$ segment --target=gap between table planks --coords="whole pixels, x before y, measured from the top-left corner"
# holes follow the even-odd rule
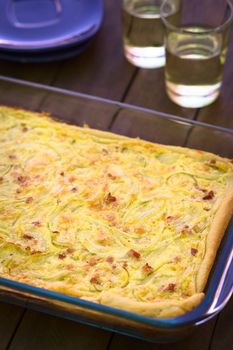
[[[25,349],[42,350],[77,350],[87,349],[106,350],[111,336],[111,333],[97,328],[91,327],[45,314],[39,313],[34,311],[28,310],[19,326],[15,335],[12,341],[9,345],[7,349],[12,350],[21,350]]]

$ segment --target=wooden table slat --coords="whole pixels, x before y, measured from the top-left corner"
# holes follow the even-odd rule
[[[113,337],[109,350],[129,350],[127,349],[139,350],[143,349],[150,350],[195,350],[199,349],[204,350],[208,350],[211,342],[211,338],[214,330],[216,319],[214,319],[209,322],[199,327],[193,331],[193,333],[183,340],[176,343],[160,344],[155,344],[116,334]]]
[[[81,92],[116,100],[121,100],[134,73],[136,68],[126,62],[122,52],[122,34],[120,0],[111,1],[105,0],[105,14],[103,24],[99,32],[88,49],[79,56],[75,57],[64,62],[59,75],[53,84],[65,88]]]
[[[0,74],[6,76],[13,77],[19,79],[31,81],[49,85],[52,83],[56,76],[60,72],[60,68],[63,62],[54,62],[35,64],[37,63],[31,63],[9,62],[4,60],[0,60]]]
[[[125,99],[125,102],[135,105],[144,107],[149,108],[163,112],[181,116],[193,119],[196,113],[196,109],[184,108],[177,105],[170,100],[167,95],[165,90],[164,75],[164,68],[153,70],[140,69]]]
[[[24,313],[24,308],[13,305],[0,302],[0,349],[2,350],[6,349]]]
[[[213,335],[213,339],[211,345],[210,350],[216,350],[223,349],[232,350],[233,348],[233,297],[232,297],[228,304],[223,310],[220,315],[219,315],[214,334]]]
[[[30,349],[37,350],[82,350],[87,349],[106,350],[108,343],[110,339],[111,333],[106,331],[80,324],[71,321],[58,318],[50,315],[44,314],[29,310],[27,311],[23,320],[20,325],[12,342],[8,350],[26,350]]]
[[[186,139],[191,127],[190,125],[178,124],[169,120],[162,118],[156,117],[156,115],[150,114],[145,113],[141,111],[129,110],[126,109],[119,112],[110,130],[118,134],[121,134],[135,138],[135,137],[139,137],[148,141],[159,143],[177,145],[184,146]]]

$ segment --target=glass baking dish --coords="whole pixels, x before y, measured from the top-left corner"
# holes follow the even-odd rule
[[[233,130],[215,126],[138,107],[107,100],[78,93],[17,80],[0,76],[0,104],[47,112],[58,118],[80,125],[86,123],[91,127],[104,130],[108,130],[133,137],[140,137],[149,141],[195,148],[217,153],[223,156],[233,158]],[[209,320],[222,310],[232,295],[233,289],[233,219],[227,229],[209,278],[205,292],[206,296],[200,305],[190,312],[176,318],[158,319],[147,317],[87,301],[59,293],[35,287],[6,279],[0,278],[0,300],[50,313],[80,322],[121,333],[156,342],[171,342],[181,339],[196,327]]]

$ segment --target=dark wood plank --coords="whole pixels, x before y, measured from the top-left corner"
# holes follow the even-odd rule
[[[192,334],[185,339],[176,343],[160,344],[154,344],[133,338],[128,337],[116,334],[113,337],[109,350],[129,350],[127,349],[139,350],[143,349],[150,350],[198,350],[196,349],[203,350],[208,350],[211,339],[213,332],[216,320],[214,319],[205,324],[201,326],[195,330]]]
[[[88,49],[79,56],[68,60],[64,63],[58,76],[54,83],[54,85],[73,90],[118,100],[122,98],[123,94],[129,83],[136,68],[132,66],[124,59],[122,48],[122,33],[120,0],[105,0],[105,14],[103,23],[99,33]]]
[[[164,75],[164,67],[159,69],[152,70],[140,69],[139,68],[136,78],[128,92],[125,99],[126,102],[132,104],[137,105],[167,113],[173,114],[193,119],[196,111],[195,109],[185,108],[179,106],[172,102],[168,97],[165,90]]]
[[[49,84],[54,80],[56,75],[59,73],[62,62],[37,63],[27,63],[13,62],[2,60],[0,60],[0,74],[6,76],[13,77],[19,79],[38,82],[38,83]]]
[[[199,149],[218,154],[224,157],[233,158],[233,134],[212,129],[206,128],[199,126],[195,126],[190,133],[188,142],[187,146],[191,148]]]
[[[111,122],[113,116],[119,108],[114,105],[110,104],[105,104],[99,101],[95,100],[89,100],[81,98],[77,96],[72,96],[61,93],[54,93],[50,92],[52,93],[47,94],[40,105],[40,110],[47,112],[54,116],[65,120],[77,125],[83,126],[84,124],[88,124],[90,127],[105,130],[107,130]]]
[[[105,350],[110,339],[111,333],[98,329],[66,320],[32,311],[27,311],[23,320],[20,325],[12,342],[8,350],[20,350],[25,349],[42,350],[79,350],[86,349]]]
[[[16,328],[17,328],[18,324],[19,323],[24,311],[24,309],[20,307],[0,302],[0,349],[2,350],[6,349],[13,335]]]
[[[225,349],[232,350],[233,348],[233,297],[232,297],[228,304],[221,313],[218,319],[211,346],[210,350],[220,350]]]
[[[111,130],[116,133],[121,134],[132,137],[139,137],[146,140],[158,143],[178,145],[183,146],[185,142],[188,133],[190,129],[190,125],[181,124],[171,121],[166,118],[160,118],[153,114],[145,113],[141,111],[129,110],[122,110],[117,116],[112,126]]]
[[[24,108],[30,110],[38,110],[41,103],[47,94],[47,92],[45,91],[40,89],[35,91],[33,88],[24,85],[20,85],[11,83],[1,80],[0,83],[0,104],[20,108]]]

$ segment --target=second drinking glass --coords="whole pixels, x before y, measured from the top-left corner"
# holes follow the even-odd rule
[[[213,1],[210,7],[209,2],[205,1],[198,4],[194,1],[189,3],[188,6],[181,11],[182,4],[186,4],[186,2],[181,0],[165,0],[161,7],[161,17],[166,29],[165,36],[166,56],[165,79],[167,94],[176,104],[186,107],[202,107],[213,102],[219,95],[222,82],[223,68],[226,56],[231,23],[233,18],[233,7],[230,0]],[[183,14],[172,21],[170,15],[178,11]],[[215,16],[210,15],[214,12]]]

